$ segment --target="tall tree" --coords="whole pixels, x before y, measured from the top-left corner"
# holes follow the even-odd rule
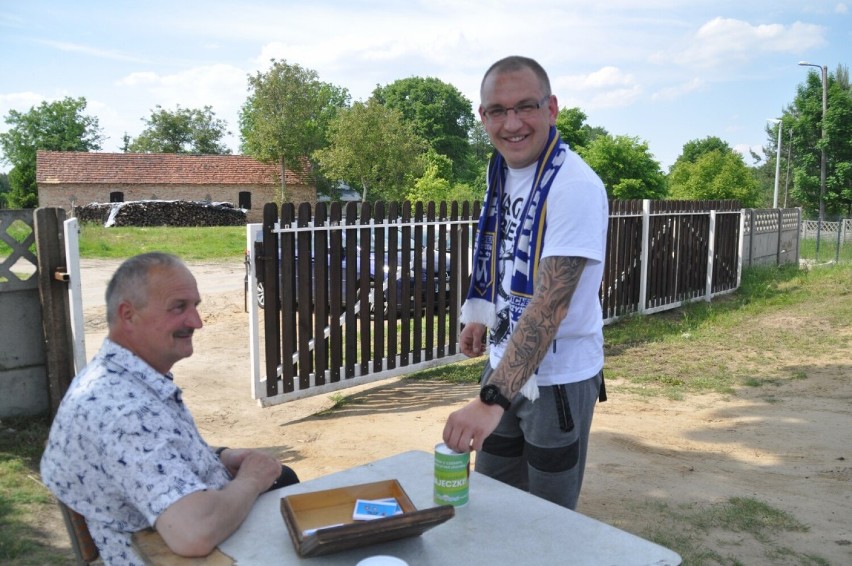
[[[405,197],[415,180],[423,174],[424,164],[423,158],[429,146],[403,118],[399,111],[386,107],[371,99],[366,103],[356,102],[351,108],[341,111],[329,124],[328,133],[330,143],[328,147],[315,151],[313,155],[325,176],[341,180],[362,191],[362,199],[366,201],[387,200],[399,200]]]
[[[138,153],[181,153],[204,154],[230,154],[231,150],[221,141],[223,137],[230,134],[225,121],[216,118],[211,106],[206,106],[202,109],[181,108],[179,104],[174,111],[165,110],[158,104],[149,118],[142,118],[146,125],[143,132],[133,140],[125,140],[126,151]]]
[[[13,166],[8,175],[10,190],[8,197],[10,207],[31,208],[38,206],[38,196],[36,180],[36,155],[38,150],[69,151],[90,151],[100,149],[103,137],[96,117],[85,115],[86,99],[67,97],[60,101],[44,102],[24,113],[11,110],[4,120],[10,127],[8,131],[0,134],[0,147],[3,153],[3,161]]]
[[[282,200],[286,198],[285,168],[303,172],[312,153],[326,145],[326,132],[328,124],[340,108],[346,107],[350,98],[347,90],[320,81],[316,72],[298,65],[272,59],[272,67],[265,73],[257,73],[249,78],[249,98],[241,109],[240,120],[243,152],[265,162],[279,164],[282,192]]]
[[[10,189],[9,184],[8,177],[6,173],[0,173],[0,209],[8,207],[7,196]]]
[[[578,152],[594,171],[601,177],[610,198],[623,199],[655,199],[664,198],[666,194],[666,181],[659,164],[650,153],[647,143],[634,137],[622,136],[599,135],[586,146],[578,148]]]
[[[586,146],[596,138],[603,135],[607,135],[607,131],[600,127],[592,127],[586,123],[587,115],[579,107],[564,108],[559,111],[556,120],[556,127],[559,132],[560,136],[575,152],[578,148]]]
[[[720,138],[712,135],[702,139],[693,139],[684,144],[681,155],[677,159],[675,163],[684,162],[694,163],[702,156],[713,151],[720,151],[724,153],[728,153],[733,151],[729,144]]]
[[[455,87],[433,77],[412,77],[398,80],[383,87],[377,87],[372,94],[378,102],[401,112],[404,120],[412,125],[414,132],[427,141],[438,154],[445,156],[452,160],[454,180],[471,180],[476,174],[476,170],[471,170],[469,157],[471,149],[469,138],[471,130],[475,123],[471,102]]]
[[[679,199],[702,200],[738,199],[743,207],[757,207],[760,203],[759,184],[738,153],[732,150],[724,151],[715,149],[701,154],[693,161],[684,159],[674,164],[669,175],[669,197]]]
[[[821,149],[825,147],[826,161],[826,183],[824,201],[826,217],[852,214],[852,90],[849,85],[848,68],[839,65],[836,74],[828,73],[827,110],[825,117],[822,116],[822,103],[823,87],[820,72],[809,72],[805,82],[797,86],[797,93],[791,105],[785,108],[784,125],[792,130],[791,146],[794,159],[792,196],[815,218],[818,213],[821,188],[820,174],[821,160]],[[776,142],[769,141],[769,145],[774,148]],[[825,139],[821,133],[825,125]]]

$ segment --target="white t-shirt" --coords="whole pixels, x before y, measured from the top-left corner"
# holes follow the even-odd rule
[[[574,152],[567,150],[567,155],[549,191],[546,203],[546,228],[541,258],[553,256],[588,258],[572,299],[568,312],[536,374],[538,386],[577,382],[595,376],[604,366],[602,309],[599,296],[604,264],[609,213],[606,189],[597,174]],[[515,234],[521,221],[521,215],[532,184],[537,163],[522,169],[508,169],[502,209],[505,215],[500,220],[500,241],[498,277],[501,283],[497,293],[497,324],[491,333],[490,362],[495,368],[505,352],[509,334],[515,323],[509,319],[508,301],[514,256],[512,252]]]

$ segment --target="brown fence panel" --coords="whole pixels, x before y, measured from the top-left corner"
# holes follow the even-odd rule
[[[341,381],[341,371],[344,361],[343,344],[344,326],[339,323],[345,311],[345,290],[343,286],[343,234],[341,229],[329,231],[329,272],[328,276],[329,286],[329,335],[328,339],[329,351],[329,366],[330,382],[335,383]],[[340,226],[342,219],[342,206],[340,202],[335,202],[330,206],[329,221],[331,226]]]
[[[357,262],[350,260],[357,257],[357,240],[358,230],[346,228],[346,235],[345,254],[348,259],[345,270],[346,285],[345,292],[346,296],[345,329],[346,341],[345,350],[345,376],[347,380],[356,377],[356,368],[358,356],[358,326],[361,322],[360,316],[356,313],[354,306],[360,299],[361,292],[357,277],[358,277]],[[359,211],[358,203],[351,202],[346,205],[346,217],[345,226],[352,226],[356,223]]]
[[[601,292],[601,301],[605,318],[616,318],[636,312],[639,308],[639,299],[641,274],[642,214],[642,200],[611,200],[610,205],[610,213],[607,249]]]
[[[716,220],[716,239],[714,243],[714,251],[713,274],[711,286],[711,293],[716,293],[733,290],[737,288],[739,280],[740,262],[740,233],[741,221],[740,214],[730,211],[717,213]]]
[[[403,277],[400,294],[401,306],[399,317],[400,337],[400,366],[408,366],[411,362],[412,342],[411,338],[412,318],[411,313],[412,309],[411,300],[411,278]],[[402,225],[401,232],[401,241],[406,242],[412,240],[412,229],[409,223],[412,219],[411,203],[405,201],[402,205],[401,218]],[[411,264],[412,249],[403,245],[400,255],[400,269],[407,269]]]
[[[283,204],[279,221],[274,204],[264,207],[263,241],[258,247],[256,272],[266,288],[265,320],[267,395],[271,397],[410,367],[423,367],[445,357],[458,355],[458,314],[472,276],[474,243],[481,203],[376,203],[300,205],[296,214],[293,204]],[[707,296],[710,245],[714,246],[710,287],[712,295],[736,289],[739,274],[740,210],[737,201],[665,201],[611,200],[608,239],[600,298],[605,320],[610,321],[633,313],[673,308],[687,301]],[[715,217],[714,240],[710,241],[711,215]]]

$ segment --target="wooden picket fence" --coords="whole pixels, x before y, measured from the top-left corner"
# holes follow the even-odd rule
[[[266,204],[263,224],[247,226],[250,332],[254,399],[265,406],[413,372],[464,359],[458,349],[458,314],[470,280],[472,249],[481,205],[477,203],[379,203],[282,205]],[[742,212],[737,201],[681,201],[611,200],[607,252],[601,295],[605,324],[632,314],[649,314],[734,291],[739,285],[741,262]],[[387,280],[357,266],[370,264],[370,248],[377,258],[386,258]],[[261,283],[265,294],[263,310],[257,307],[257,282]],[[423,253],[424,261],[413,261]]]

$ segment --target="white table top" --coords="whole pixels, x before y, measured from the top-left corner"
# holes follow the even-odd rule
[[[359,560],[372,555],[392,555],[406,560],[410,566],[486,565],[561,564],[600,566],[679,565],[682,561],[678,554],[664,547],[529,494],[475,472],[471,472],[470,503],[457,509],[454,517],[419,536],[313,558],[299,558],[280,513],[280,500],[283,496],[396,478],[418,509],[432,508],[434,455],[420,451],[411,451],[365,465],[318,478],[265,494],[259,498],[243,525],[218,547],[241,566],[299,564],[355,566]]]

